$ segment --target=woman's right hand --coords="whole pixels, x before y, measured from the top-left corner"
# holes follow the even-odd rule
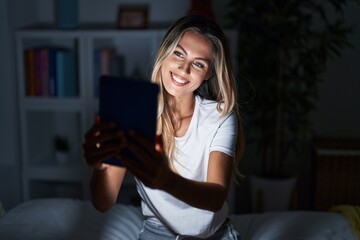
[[[85,135],[85,141],[83,145],[83,155],[88,165],[96,169],[102,170],[106,168],[106,167],[102,162],[112,156],[116,155],[120,152],[122,139],[124,135],[122,131],[118,129],[115,123],[101,123],[98,115],[95,123]]]

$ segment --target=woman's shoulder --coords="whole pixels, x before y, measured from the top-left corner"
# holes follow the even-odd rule
[[[207,108],[211,108],[215,107],[216,108],[219,102],[215,100],[206,99],[202,97],[197,95],[196,97],[197,101],[201,107]]]
[[[217,118],[223,118],[221,119],[227,118],[235,113],[231,112],[226,114],[222,114],[219,110],[222,109],[223,107],[223,103],[221,103],[217,102],[219,101],[206,99],[199,96],[196,96],[199,108],[199,110],[202,114],[204,116],[209,116],[209,115],[213,116]],[[220,103],[220,109],[219,109],[219,105]]]

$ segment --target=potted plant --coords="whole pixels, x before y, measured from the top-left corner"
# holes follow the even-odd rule
[[[344,8],[349,1],[343,0],[316,1],[310,0],[274,0],[264,1],[242,0],[230,0],[226,17],[227,26],[239,28],[238,43],[238,69],[251,83],[255,92],[250,111],[246,111],[247,131],[247,141],[250,145],[253,141],[257,145],[261,166],[257,174],[263,177],[281,179],[297,175],[296,168],[304,148],[312,138],[310,114],[316,107],[319,85],[322,80],[326,67],[327,62],[330,58],[341,55],[343,49],[351,46],[347,38],[354,28],[346,25],[342,13]],[[243,85],[240,90],[249,90]],[[240,96],[244,96],[247,92],[240,92]]]
[[[64,137],[59,135],[54,138],[55,156],[55,158],[58,164],[64,165],[65,164],[68,162],[70,146],[69,148],[68,140]]]

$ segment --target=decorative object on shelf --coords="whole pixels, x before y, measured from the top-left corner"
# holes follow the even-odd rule
[[[341,55],[344,49],[350,46],[349,37],[354,29],[346,24],[343,12],[349,1],[314,1],[310,0],[296,1],[291,0],[279,1],[265,1],[260,4],[258,1],[241,1],[233,0],[229,2],[227,16],[228,26],[239,28],[238,49],[238,69],[242,75],[242,80],[249,79],[255,93],[250,108],[246,113],[248,147],[251,143],[258,148],[251,160],[259,159],[257,165],[261,168],[250,170],[261,176],[278,179],[293,176],[300,177],[309,161],[311,143],[313,135],[310,118],[312,111],[316,109],[319,85],[323,78],[328,60]],[[244,85],[239,87],[241,96],[248,96],[251,91],[245,83]]]
[[[56,136],[54,140],[55,150],[55,158],[58,164],[63,165],[67,163],[69,158],[69,152],[70,148],[68,142],[68,141],[66,138],[59,135],[57,136]]]
[[[144,5],[135,5],[131,6],[120,6],[118,11],[117,28],[122,29],[136,29],[147,28],[148,26],[148,6]]]
[[[214,13],[213,13],[211,0],[191,0],[191,6],[189,11],[188,14],[201,15],[208,17],[210,19],[214,19]]]
[[[78,16],[78,0],[55,0],[55,9],[56,23],[59,28],[64,29],[72,29],[77,28],[79,23]]]

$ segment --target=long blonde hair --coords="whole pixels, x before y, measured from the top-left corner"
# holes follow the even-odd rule
[[[185,32],[190,31],[194,31],[208,38],[212,44],[214,61],[213,63],[211,76],[207,81],[203,81],[202,85],[194,93],[205,99],[214,100],[218,101],[217,109],[222,116],[232,112],[236,113],[238,124],[238,130],[234,154],[233,173],[239,176],[238,163],[242,156],[244,147],[244,137],[242,124],[238,105],[236,83],[232,67],[230,55],[226,39],[224,34],[220,27],[213,21],[207,19],[206,17],[193,15],[189,15],[181,18],[172,25],[167,32],[164,37],[159,48],[155,61],[151,78],[153,83],[157,83],[160,87],[160,92],[158,108],[158,133],[161,133],[163,137],[164,151],[169,160],[169,165],[172,166],[174,150],[175,150],[175,133],[176,127],[174,124],[177,118],[174,112],[174,103],[171,97],[165,90],[162,82],[161,69],[163,61],[173,52]]]

